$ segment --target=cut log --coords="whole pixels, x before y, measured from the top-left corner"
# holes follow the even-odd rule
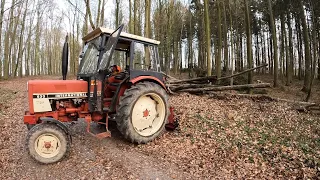
[[[248,69],[239,73],[228,76],[222,77],[217,79],[219,82],[221,80],[228,79],[239,76],[246,73],[251,72],[249,71],[254,71],[254,70],[262,68],[268,66],[268,64],[263,64],[265,65],[257,66],[258,67]]]
[[[258,84],[248,84],[242,85],[228,86],[210,87],[205,88],[189,89],[184,89],[179,92],[199,93],[209,91],[217,91],[234,90],[241,90],[251,88],[266,88],[271,87],[271,84],[269,83],[262,83]]]
[[[192,82],[197,81],[205,81],[214,82],[218,79],[217,78],[216,76],[209,76],[207,77],[202,77],[190,79],[181,80],[173,81],[169,81],[168,84],[175,84]]]
[[[176,85],[169,85],[168,87],[173,91],[177,91],[185,89],[196,88],[200,88],[213,87],[217,87],[217,85],[201,84],[183,84],[179,85],[175,84]]]
[[[279,98],[273,97],[266,95],[259,95],[243,94],[239,94],[229,93],[223,92],[225,93],[210,93],[210,98],[214,98],[219,97],[219,98],[224,97],[239,98],[243,98],[255,100],[266,100],[278,102],[284,102],[292,104],[297,104],[307,106],[305,107],[316,105],[315,103],[306,102],[302,101],[292,100]]]
[[[260,101],[279,102],[284,102],[291,106],[292,110],[296,110],[300,112],[308,113],[318,115],[320,115],[320,104],[318,103],[314,103],[301,101],[285,99],[273,97],[266,95],[256,95],[244,94],[224,93],[207,92],[210,100],[212,98],[222,100],[234,98],[243,98],[250,99],[254,101]]]
[[[161,71],[160,73],[169,78],[170,79],[174,80],[175,81],[179,80],[178,79],[167,74]]]

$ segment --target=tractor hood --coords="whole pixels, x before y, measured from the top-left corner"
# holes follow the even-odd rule
[[[49,100],[69,99],[86,98],[88,97],[88,82],[81,80],[29,80],[28,83],[28,89],[29,109],[30,113],[51,111],[51,107],[49,104]],[[98,80],[97,84],[97,88],[98,94],[101,93],[101,84]],[[91,83],[90,87],[92,93],[94,85]]]
[[[31,80],[29,81],[28,82],[28,89],[29,93],[69,93],[82,92],[86,93],[88,89],[88,84],[86,81],[78,80]]]

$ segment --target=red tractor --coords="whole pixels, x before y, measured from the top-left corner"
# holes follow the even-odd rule
[[[69,128],[65,123],[84,119],[87,123],[87,132],[99,138],[111,137],[111,134],[108,129],[108,120],[115,120],[119,130],[126,139],[134,143],[146,143],[153,140],[163,132],[165,128],[173,129],[178,125],[173,116],[173,108],[169,107],[167,90],[165,83],[166,76],[160,71],[158,51],[159,41],[146,38],[122,32],[123,24],[114,31],[104,28],[96,29],[83,38],[84,46],[78,71],[77,80],[66,80],[68,61],[68,48],[67,39],[63,50],[62,65],[63,80],[32,80],[28,82],[28,88],[29,110],[25,112],[24,121],[29,130],[26,144],[29,154],[37,161],[47,164],[59,161],[68,153],[71,141],[71,136]],[[106,125],[106,132],[94,134],[90,131],[91,121]],[[119,53],[116,57],[115,53]]]

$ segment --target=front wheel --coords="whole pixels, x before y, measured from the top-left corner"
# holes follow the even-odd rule
[[[27,150],[31,157],[37,161],[46,164],[53,163],[57,162],[61,160],[66,156],[69,151],[70,145],[69,139],[67,135],[62,128],[55,124],[42,123],[35,126],[28,132],[26,144]]]
[[[123,134],[125,138],[132,142],[141,143],[146,143],[153,140],[157,137],[160,136],[163,131],[168,118],[169,112],[168,97],[166,91],[160,86],[154,83],[150,82],[143,82],[136,85],[126,90],[124,94],[121,98],[119,104],[116,117],[117,124],[119,131]]]

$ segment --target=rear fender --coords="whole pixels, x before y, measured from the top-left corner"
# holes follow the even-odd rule
[[[167,89],[165,85],[162,81],[155,77],[151,76],[139,76],[130,80],[131,83],[134,84],[144,81],[148,81],[153,82],[159,85],[165,89],[167,92]]]

